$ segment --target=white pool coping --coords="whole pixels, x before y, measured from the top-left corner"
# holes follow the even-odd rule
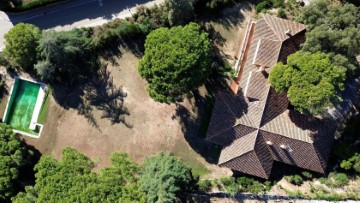
[[[36,102],[32,116],[32,118],[30,124],[29,129],[34,130],[35,130],[37,124],[38,125],[37,121],[41,110],[41,109],[45,96],[45,87],[40,84],[40,87]]]
[[[34,83],[40,85],[39,91],[36,102],[33,112],[31,121],[28,129],[35,130],[37,125],[38,127],[39,125],[40,129],[38,135],[38,136],[28,133],[24,132],[19,130],[13,129],[13,132],[21,134],[27,136],[35,138],[39,138],[41,134],[43,127],[43,125],[36,122],[41,111],[41,109],[43,102],[45,98],[45,87],[46,87],[44,83],[38,82],[28,79],[18,76],[17,75],[14,79],[14,83],[11,88],[4,114],[3,118],[5,120],[9,105],[9,102],[13,93],[13,91],[16,79],[19,79]]]

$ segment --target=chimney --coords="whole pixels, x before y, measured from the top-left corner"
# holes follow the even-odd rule
[[[269,141],[266,141],[266,144],[269,145],[273,145],[273,142]]]
[[[291,36],[291,29],[289,29],[285,31],[285,34],[289,36]]]
[[[265,66],[260,66],[256,72],[261,72],[265,71]]]

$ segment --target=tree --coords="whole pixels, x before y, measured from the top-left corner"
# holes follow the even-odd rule
[[[287,64],[280,63],[276,64],[270,72],[269,79],[272,87],[278,92],[282,93],[286,92],[291,104],[299,111],[308,114],[317,114],[332,106],[341,100],[338,95],[344,88],[344,83],[346,76],[346,68],[332,64],[328,54],[318,52],[314,54],[312,54],[305,52],[299,51],[294,54],[290,55],[287,60]]]
[[[209,64],[209,59],[210,43],[207,33],[201,31],[200,26],[194,23],[190,23],[189,25],[174,27],[170,29],[166,28],[160,28],[150,33],[147,37],[145,44],[145,53],[143,57],[140,61],[138,67],[140,74],[148,83],[147,90],[150,96],[156,101],[169,103],[181,100],[183,94],[195,89],[205,82],[210,73]]]
[[[350,73],[359,65],[355,57],[360,54],[360,10],[352,4],[347,3],[345,4],[336,4],[332,3],[328,0],[319,0],[314,2],[311,6],[306,6],[297,18],[301,22],[307,24],[308,28],[308,31],[306,35],[306,42],[304,43],[303,50],[314,53],[319,51],[331,54],[332,61],[336,63],[340,62],[344,64],[344,62]],[[332,57],[337,54],[339,56]]]
[[[0,169],[1,173],[0,178],[0,201],[5,201],[10,199],[15,193],[18,189],[17,187],[18,183],[17,182],[19,178],[19,172],[21,168],[27,164],[29,159],[33,152],[27,150],[24,145],[16,134],[12,132],[12,129],[4,123],[0,123]]]
[[[352,157],[347,160],[343,160],[340,165],[341,167],[342,168],[343,168],[347,170],[353,169],[358,173],[360,173],[360,154],[358,153],[354,153],[356,154],[352,156]]]
[[[95,47],[91,40],[90,35],[91,34],[88,29],[75,29],[70,31],[64,32],[47,31],[43,32],[39,45],[40,57],[41,60],[35,65],[35,69],[42,79],[51,82],[65,82],[71,84],[73,84],[84,78],[95,71],[98,66],[98,62],[96,54],[94,52]]]
[[[175,202],[177,196],[179,192],[191,189],[191,188],[194,183],[194,179],[192,175],[191,170],[179,160],[175,158],[172,154],[159,153],[153,156],[146,158],[142,166],[140,178],[141,183],[143,191],[147,194],[148,202],[160,202],[164,203],[169,202]]]
[[[169,17],[168,15],[170,25],[182,25],[187,23],[192,19],[194,18],[195,11],[194,4],[194,0],[166,0],[166,5],[169,10]]]
[[[36,62],[37,53],[36,49],[40,38],[41,32],[39,28],[33,25],[29,24],[19,23],[9,30],[9,32],[5,34],[4,39],[5,37],[5,42],[6,46],[4,50],[5,55],[6,55],[12,60],[24,69],[31,70]]]
[[[146,198],[139,188],[140,188],[137,176],[138,166],[123,153],[114,153],[111,159],[113,166],[105,168],[98,173],[91,172],[95,164],[89,158],[82,154],[71,148],[65,148],[63,152],[63,156],[62,160],[58,161],[49,156],[42,156],[39,162],[35,167],[36,173],[36,183],[34,187],[28,186],[25,192],[19,193],[16,197],[12,199],[14,203],[37,202],[145,202]]]

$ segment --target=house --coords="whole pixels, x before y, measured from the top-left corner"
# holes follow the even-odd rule
[[[217,93],[211,120],[207,134],[207,140],[222,146],[218,164],[236,171],[263,178],[268,179],[270,175],[274,161],[281,162],[324,174],[336,131],[336,126],[333,119],[321,119],[303,114],[293,109],[289,102],[286,94],[280,94],[271,88],[267,78],[270,70],[277,62],[281,61],[285,63],[288,56],[300,49],[300,45],[305,41],[306,25],[268,15],[264,15],[256,22],[250,22],[243,43],[237,70],[237,79],[230,85],[234,94],[226,93]]]

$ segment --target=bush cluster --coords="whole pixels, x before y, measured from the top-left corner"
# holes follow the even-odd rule
[[[333,188],[345,186],[347,183],[348,185],[349,180],[346,174],[345,173],[341,173],[334,172],[330,173],[326,179],[325,177],[319,178],[319,182],[329,187]]]
[[[265,10],[272,8],[283,8],[285,7],[284,0],[266,0],[264,1],[259,3],[256,7],[256,13],[260,13],[264,11]],[[281,15],[283,15],[286,13],[282,12]]]
[[[295,175],[291,176],[285,176],[285,178],[289,183],[300,186],[303,182],[303,178],[299,175]]]
[[[216,187],[221,190],[225,191],[231,195],[233,196],[241,192],[248,192],[254,194],[262,194],[271,189],[272,185],[270,181],[261,182],[252,178],[244,177],[237,177],[239,178],[231,177],[223,177],[219,179],[211,180],[211,181],[206,179],[198,182],[199,190],[204,192],[208,192],[209,191],[214,187]]]

